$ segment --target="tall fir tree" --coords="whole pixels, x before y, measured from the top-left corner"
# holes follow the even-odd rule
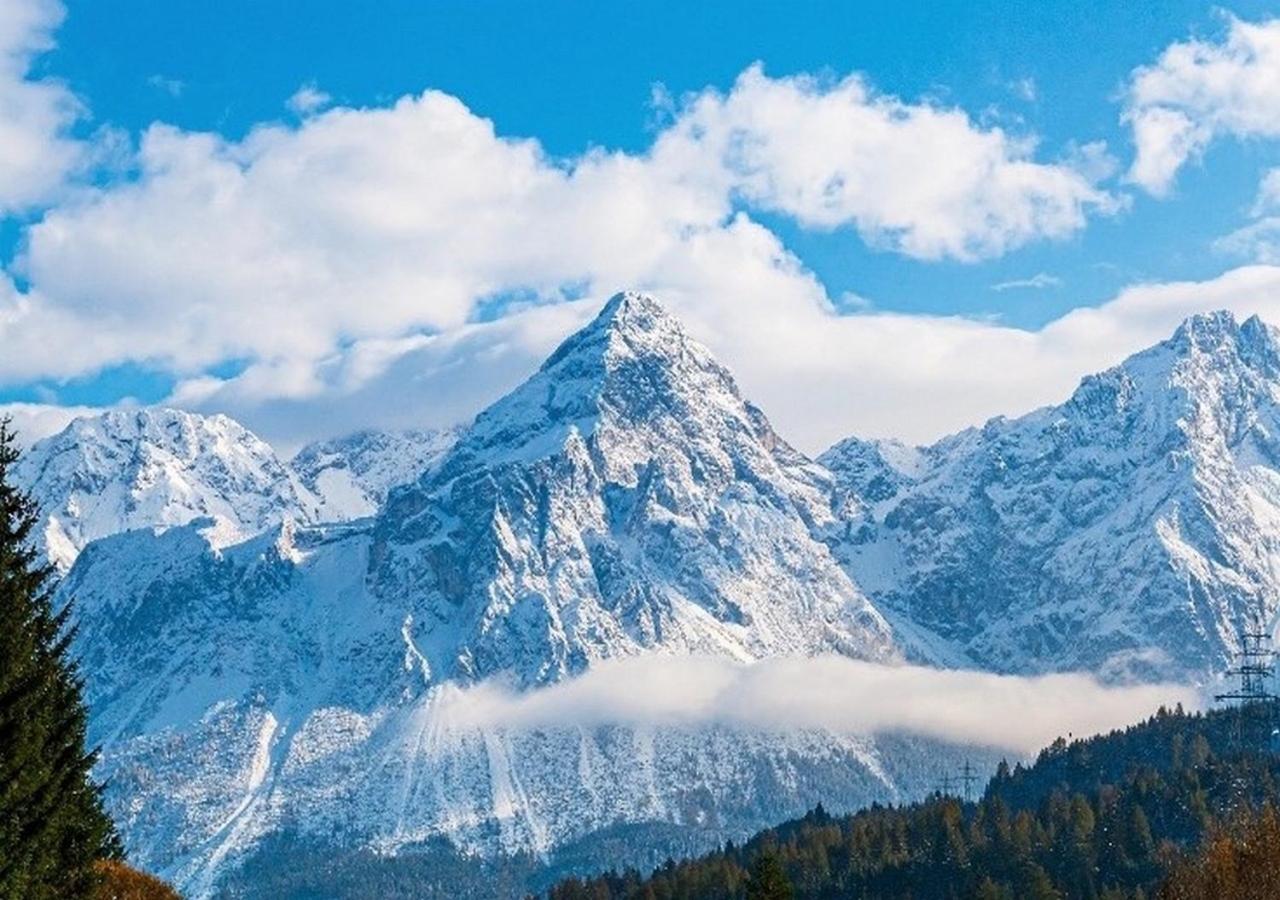
[[[102,809],[98,786],[90,778],[95,755],[86,749],[86,714],[79,675],[68,653],[73,634],[68,622],[69,608],[53,608],[54,572],[40,561],[31,541],[38,517],[35,502],[13,483],[13,470],[19,454],[9,420],[0,420],[0,900],[69,900],[94,896],[96,860],[120,857],[119,843],[111,822]]]
[[[752,868],[746,891],[747,900],[792,900],[795,892],[777,856],[766,851],[757,858]]]

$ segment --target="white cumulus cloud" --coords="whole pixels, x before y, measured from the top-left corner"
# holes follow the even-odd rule
[[[31,77],[32,60],[53,46],[53,33],[64,17],[64,8],[55,0],[8,0],[0,5],[0,216],[29,209],[56,196],[70,173],[86,162],[86,147],[70,136],[70,129],[83,114],[83,107],[66,85],[53,79]]]
[[[121,362],[155,367],[178,379],[173,402],[232,413],[284,445],[349,426],[447,423],[468,417],[534,369],[542,356],[617,289],[642,289],[658,295],[736,372],[744,388],[798,445],[812,451],[850,433],[925,440],[996,414],[1018,412],[1065,397],[1079,377],[1169,334],[1183,314],[1219,306],[1257,312],[1277,281],[1274,269],[1253,267],[1201,284],[1139,286],[1095,310],[1081,310],[1033,332],[954,317],[894,315],[867,308],[842,317],[820,281],[754,214],[783,214],[812,229],[851,228],[875,246],[925,259],[973,260],[1075,232],[1120,202],[1098,184],[1109,164],[1103,147],[1088,144],[1062,160],[1044,159],[1031,138],[980,123],[958,108],[880,94],[863,79],[773,78],[755,65],[726,92],[705,90],[668,105],[666,122],[644,153],[593,150],[573,159],[552,159],[535,140],[506,137],[453,96],[431,91],[372,108],[318,107],[319,97],[299,98],[299,121],[263,124],[237,140],[156,123],[141,135],[129,175],[67,195],[27,229],[17,268],[23,288],[0,278],[0,384],[83,376]],[[48,43],[58,7],[27,3],[48,13],[39,25],[0,31],[27,35],[25,60]]]
[[[142,137],[133,178],[77,195],[31,227],[19,270],[32,284],[20,315],[9,316],[3,337],[15,351],[0,360],[0,378],[67,377],[124,361],[143,361],[189,375],[230,358],[292,374],[280,380],[282,395],[306,392],[318,384],[315,368],[351,342],[398,339],[457,328],[506,296],[537,302],[631,286],[675,293],[694,287],[723,295],[743,284],[742,270],[777,268],[808,285],[811,280],[772,235],[734,209],[737,205],[784,212],[809,227],[853,226],[871,242],[919,257],[973,259],[1082,228],[1088,211],[1113,209],[1113,201],[1071,164],[1034,162],[1032,142],[979,126],[959,110],[876,95],[857,77],[829,84],[806,78],[771,79],[753,67],[724,95],[710,91],[688,99],[648,152],[638,155],[594,150],[572,161],[551,160],[533,140],[503,138],[455,98],[436,92],[402,98],[390,107],[317,111],[295,125],[264,124],[239,141],[155,124]],[[68,351],[52,356],[39,349],[53,335],[61,335]]]
[[[1127,87],[1123,118],[1132,128],[1137,154],[1129,173],[1130,179],[1157,196],[1168,193],[1182,165],[1199,156],[1214,139],[1222,136],[1280,138],[1280,18],[1253,24],[1230,16],[1225,35],[1218,41],[1194,39],[1169,45],[1153,64],[1135,69]]]
[[[995,127],[981,128],[963,110],[926,103],[912,104],[877,92],[859,75],[832,82],[808,76],[770,79],[757,64],[743,73],[726,96],[710,90],[692,99],[654,149],[658,158],[675,155],[706,180],[724,179],[753,205],[791,215],[804,225],[820,228],[854,227],[868,243],[925,259],[994,257],[1034,240],[1063,237],[1083,228],[1088,213],[1116,211],[1119,201],[1098,187],[1084,169],[1069,162],[1044,162],[1034,159],[1035,142]]]

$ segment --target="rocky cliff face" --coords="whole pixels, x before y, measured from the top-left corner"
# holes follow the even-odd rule
[[[393,494],[375,529],[373,589],[380,598],[420,597],[410,631],[428,679],[472,678],[503,671],[527,683],[555,680],[600,659],[658,649],[749,658],[830,651],[885,660],[896,654],[888,627],[814,533],[832,522],[827,474],[778,438],[760,412],[742,399],[729,373],[651,299],[638,295],[619,295],[588,328],[568,340],[528,382],[484,412],[440,464],[414,486]]]
[[[863,488],[868,501],[850,512],[837,550],[847,567],[912,641],[916,654],[1005,671],[1034,672],[1083,668],[1123,676],[1205,676],[1226,666],[1239,629],[1252,620],[1272,629],[1280,594],[1280,336],[1256,317],[1242,324],[1223,313],[1190,318],[1171,339],[1106,372],[1086,378],[1068,402],[1014,420],[997,419],[917,452],[911,466],[880,472],[865,462],[876,450],[854,440],[837,446],[822,457],[840,482]]]

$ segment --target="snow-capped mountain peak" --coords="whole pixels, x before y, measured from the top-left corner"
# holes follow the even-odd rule
[[[663,427],[703,423],[693,407],[701,405],[714,414],[726,413],[756,418],[739,396],[731,375],[654,299],[643,294],[625,293],[614,296],[591,323],[564,341],[528,381],[479,415],[461,444],[470,452],[508,459],[535,458],[559,447],[571,432],[582,435],[639,424],[651,429],[662,420]]]
[[[828,473],[782,442],[712,356],[650,298],[622,294],[524,383],[487,410],[415,483],[395,488],[374,518],[340,525],[282,526],[213,553],[192,526],[119,534],[88,547],[63,586],[86,618],[76,649],[86,668],[92,739],[103,746],[103,777],[111,782],[132,850],[202,897],[225,865],[280,825],[343,833],[388,850],[444,836],[468,850],[544,851],[617,822],[731,820],[740,777],[771,783],[750,804],[799,802],[809,782],[862,798],[885,785],[866,741],[844,737],[759,735],[723,744],[715,734],[656,735],[619,727],[585,738],[576,728],[529,734],[458,731],[437,716],[440,697],[490,675],[523,686],[555,682],[605,660],[647,653],[705,655],[741,661],[828,652],[881,660],[899,658],[889,627],[816,534],[833,522]],[[724,770],[726,780],[665,774],[670,752],[693,771]],[[709,810],[683,811],[691,791],[710,791]],[[343,464],[330,450],[313,454],[324,471]],[[637,753],[656,758],[653,767],[633,766]]]
[[[1179,352],[1219,353],[1232,348],[1247,355],[1253,352],[1269,353],[1274,360],[1280,341],[1276,329],[1268,325],[1256,314],[1241,323],[1230,311],[1220,310],[1190,316],[1180,324],[1170,339],[1165,343]]]
[[[623,293],[436,457],[434,439],[366,434],[319,443],[295,460],[302,484],[378,477],[388,499],[359,495],[375,515],[339,525],[283,515],[255,537],[212,551],[197,512],[258,489],[221,471],[291,472],[220,420],[171,425],[89,427],[62,455],[46,447],[29,464],[88,511],[114,493],[80,483],[124,484],[188,526],[137,530],[92,542],[63,585],[84,617],[77,641],[105,779],[132,853],[201,897],[266,834],[289,831],[392,851],[444,837],[467,851],[548,853],[617,824],[755,823],[836,784],[850,802],[867,798],[868,773],[886,771],[868,743],[839,736],[604,729],[462,729],[440,714],[440,699],[475,681],[499,675],[512,687],[549,684],[621,656],[691,653],[740,660],[832,652],[1007,671],[1086,670],[1116,676],[1210,677],[1227,660],[1236,625],[1257,613],[1273,618],[1280,586],[1280,387],[1276,332],[1259,322],[1197,316],[1168,340],[1082,383],[1063,404],[968,430],[924,449],[850,439],[814,463],[784,443],[712,355],[652,298]]]
[[[1255,317],[1240,324],[1230,313],[1223,311],[1193,316],[1185,321],[1169,339],[1134,355],[1110,370],[1083,378],[1079,388],[1058,412],[1076,428],[1078,438],[1127,445],[1132,453],[1140,442],[1146,454],[1166,454],[1178,448],[1190,452],[1204,449],[1217,441],[1233,446],[1264,423],[1266,413],[1280,397],[1280,333]]]
[[[659,355],[675,356],[688,338],[679,320],[668,313],[660,301],[646,294],[628,291],[619,293],[610,298],[590,324],[564,341],[544,362],[541,368],[545,370],[559,367],[566,358],[586,352],[585,357],[608,363],[627,356]]]
[[[1034,671],[1079,667],[1137,675],[1194,673],[1204,678],[1228,661],[1238,628],[1247,619],[1274,620],[1280,593],[1280,343],[1275,330],[1256,318],[1240,323],[1223,311],[1191,317],[1168,339],[1104,372],[1086,377],[1067,402],[1013,419],[996,419],[923,450],[929,464],[922,477],[896,485],[890,501],[855,511],[838,552],[881,607],[932,637],[921,645],[958,647],[972,665]],[[866,455],[840,445],[823,457],[843,482],[866,477]]]
[[[47,558],[63,570],[69,568],[82,548],[92,540],[136,528],[170,527],[209,517],[209,538],[223,545],[248,537],[289,516],[309,518],[310,506],[288,470],[267,444],[232,419],[222,415],[205,416],[174,409],[149,407],[115,410],[74,420],[61,432],[36,443],[22,458],[16,472],[17,482],[33,494],[42,509],[40,535]]]
[[[530,681],[554,680],[599,658],[636,653],[654,646],[751,658],[772,652],[834,650],[876,658],[894,653],[886,625],[814,535],[814,526],[832,519],[826,473],[776,436],[761,413],[741,397],[730,374],[651,297],[623,293],[611,299],[595,320],[565,342],[531,378],[481,414],[460,441],[417,485],[393,493],[375,531],[376,582],[383,595],[432,597],[430,609],[414,611],[414,643],[438,676],[475,677],[508,670]]]

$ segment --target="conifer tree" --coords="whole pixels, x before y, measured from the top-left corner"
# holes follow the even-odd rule
[[[761,854],[756,860],[752,868],[746,894],[748,900],[792,900],[794,893],[792,886],[776,855],[767,852]]]
[[[31,542],[38,515],[34,502],[13,484],[13,469],[19,455],[9,421],[0,419],[0,900],[69,900],[92,896],[96,880],[94,862],[119,856],[119,843],[89,773],[95,757],[85,748],[86,716],[78,674],[68,652],[72,637],[67,608],[55,610],[53,603],[53,571],[40,563]]]

